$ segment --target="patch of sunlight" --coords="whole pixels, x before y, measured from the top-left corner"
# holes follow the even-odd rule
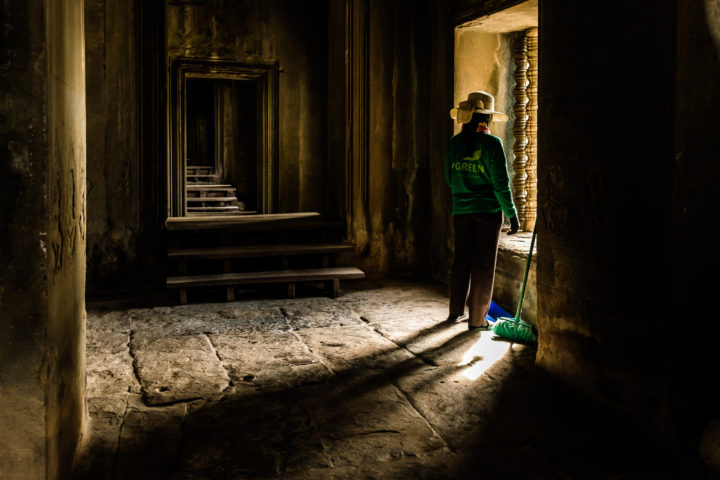
[[[512,348],[512,344],[504,341],[496,341],[492,340],[493,333],[489,332],[484,332],[481,336],[466,352],[463,356],[458,366],[468,366],[468,368],[462,372],[462,376],[472,381],[476,380],[489,368]]]

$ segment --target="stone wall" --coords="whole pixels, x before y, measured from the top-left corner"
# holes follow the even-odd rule
[[[505,122],[494,121],[491,126],[492,133],[502,139],[505,148],[509,172],[512,176],[512,155],[513,139],[512,135],[514,98],[513,94],[514,82],[512,75],[514,67],[511,51],[516,35],[486,32],[478,28],[455,29],[455,59],[454,106],[465,100],[471,91],[485,90],[495,96],[495,110],[508,114],[509,120]],[[462,125],[454,123],[454,132],[459,133]]]
[[[424,262],[417,261],[425,256],[428,230],[430,199],[426,194],[429,189],[428,117],[430,106],[427,101],[429,89],[426,73],[430,69],[429,56],[430,39],[425,33],[429,25],[427,2],[387,2],[369,1],[369,91],[368,106],[369,128],[368,169],[368,244],[366,266],[372,273],[405,276],[421,273],[425,268]]]
[[[69,474],[76,445],[84,427],[84,380],[85,184],[85,108],[82,0],[75,0],[62,3],[33,0],[2,4],[2,17],[8,19],[3,31],[0,82],[2,164],[0,211],[0,305],[2,309],[0,328],[0,474],[3,478],[60,478]]]
[[[588,394],[664,429],[668,410],[666,370],[660,361],[670,314],[658,300],[670,297],[670,285],[664,278],[667,270],[672,152],[672,112],[674,93],[674,43],[673,2],[635,2],[607,25],[605,17],[587,6],[569,6],[564,2],[544,1],[541,9],[541,72],[538,180],[539,187],[538,272],[540,343],[537,364]],[[620,112],[604,112],[609,103],[629,109],[624,121],[632,125],[632,134],[614,133],[613,127]],[[623,71],[623,76],[608,82],[606,71]],[[639,237],[638,232],[649,232],[654,241]],[[645,14],[652,5],[652,21]],[[600,29],[609,30],[603,35],[596,34]]]
[[[683,426],[682,434],[694,439],[713,417],[719,417],[717,410],[720,398],[706,387],[708,378],[716,378],[720,362],[716,343],[720,333],[720,324],[713,320],[712,307],[718,292],[716,279],[720,264],[716,248],[720,225],[720,204],[717,200],[717,180],[720,176],[720,165],[717,144],[714,140],[720,124],[720,92],[717,87],[720,83],[720,0],[707,0],[703,2],[677,1],[677,25],[675,118],[670,127],[674,130],[674,154],[672,160],[672,234],[670,240],[671,264],[669,281],[672,293],[668,323],[677,325],[677,336],[693,338],[690,342],[676,338],[672,343],[670,386],[674,408],[673,415]],[[720,471],[720,432],[715,420],[713,465]]]
[[[430,170],[431,222],[433,226],[429,242],[430,255],[427,261],[431,278],[448,283],[454,249],[452,223],[449,213],[451,209],[451,194],[445,179],[445,154],[447,143],[453,132],[453,121],[449,116],[449,110],[454,107],[454,29],[456,25],[453,19],[455,12],[450,1],[446,5],[434,5],[432,27],[433,43],[432,48],[431,93],[430,102],[432,110],[430,130]]]
[[[718,43],[710,33],[711,15],[688,2],[642,1],[627,4],[608,21],[607,13],[586,5],[547,0],[541,6],[539,182],[540,214],[538,245],[538,272],[540,345],[536,362],[550,373],[590,395],[651,426],[662,439],[674,441],[707,420],[710,405],[718,400],[701,392],[702,379],[715,375],[718,362],[710,349],[678,338],[715,339],[716,324],[694,314],[712,289],[700,281],[702,271],[714,272],[718,261],[710,250],[718,223],[718,209],[712,199],[712,183],[718,172],[716,149],[707,142],[717,125]],[[607,77],[610,71],[623,75]]]
[[[483,15],[491,14],[508,9],[526,1],[524,0],[450,0],[448,3],[452,6],[452,20],[454,25],[458,25],[475,19]]]
[[[2,65],[8,65],[0,71],[0,83],[2,156],[0,182],[0,249],[0,303],[3,312],[0,325],[0,460],[3,475],[19,476],[26,471],[29,477],[45,478],[47,464],[45,433],[45,412],[46,384],[43,380],[45,337],[47,325],[47,286],[45,280],[48,258],[46,234],[48,225],[46,199],[48,152],[46,88],[48,73],[46,67],[44,1],[36,1],[2,4],[2,17],[19,19],[3,30],[2,49]]]
[[[139,147],[140,126],[138,70],[138,27],[136,23],[136,3],[120,0],[88,0],[84,2],[85,18],[87,109],[87,180],[88,290],[90,294],[128,289],[138,286],[153,288],[152,275],[140,275],[137,270],[140,263],[150,270],[157,261],[158,251],[146,256],[148,241],[143,228],[142,215],[147,213],[141,200],[141,179],[143,175]]]
[[[428,257],[428,240],[434,233],[429,219],[433,201],[430,195],[430,143],[435,136],[427,122],[435,106],[430,100],[432,61],[432,12],[438,2],[383,1],[367,0],[345,2],[331,1],[329,77],[329,148],[331,158],[343,159],[345,165],[330,165],[328,172],[332,172],[330,198],[340,198],[341,208],[336,209],[347,218],[349,239],[356,244],[356,252],[349,260],[364,268],[369,276],[427,276],[429,263],[418,260]]]

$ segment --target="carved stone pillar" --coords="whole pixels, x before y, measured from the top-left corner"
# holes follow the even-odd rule
[[[528,161],[527,150],[528,139],[526,132],[528,119],[527,106],[529,99],[527,94],[528,82],[527,72],[529,67],[527,59],[527,36],[522,33],[514,43],[512,55],[514,60],[515,66],[514,78],[515,82],[514,97],[515,101],[514,108],[514,119],[513,132],[515,140],[513,150],[514,155],[513,166],[514,175],[512,183],[513,198],[521,224],[524,225],[527,199],[526,186],[527,173],[526,166]]]
[[[528,101],[526,110],[528,117],[526,128],[527,144],[526,150],[527,158],[525,169],[527,175],[525,183],[526,199],[524,215],[521,219],[521,229],[528,231],[532,231],[537,215],[537,166],[538,92],[538,28],[533,28],[526,31],[528,69],[527,74],[528,82],[527,93]]]

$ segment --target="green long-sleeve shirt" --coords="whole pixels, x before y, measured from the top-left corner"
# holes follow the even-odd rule
[[[473,140],[473,149],[471,154],[465,154],[466,142],[464,134],[455,135],[450,139],[446,154],[446,180],[452,191],[452,214],[481,213],[494,213],[502,210],[508,219],[517,216],[509,185],[509,179],[502,141],[497,137],[487,133],[475,132]]]

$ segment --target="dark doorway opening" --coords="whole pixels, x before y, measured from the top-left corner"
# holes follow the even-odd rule
[[[261,112],[258,96],[259,90],[256,80],[244,80],[197,78],[191,78],[187,80],[186,102],[187,162],[188,214],[199,213],[198,201],[193,193],[197,185],[209,184],[224,185],[216,190],[226,189],[222,198],[237,198],[226,202],[239,207],[226,213],[256,213],[261,202],[258,185],[261,181],[259,174],[262,170],[261,159],[258,155],[261,140],[258,125]]]
[[[267,214],[274,212],[276,203],[277,161],[277,64],[258,64],[250,65],[217,60],[181,59],[173,60],[171,80],[172,101],[170,115],[171,138],[168,159],[168,217],[207,215]]]
[[[214,94],[212,82],[201,79],[189,79],[187,89],[187,151],[187,166],[200,166],[215,167],[215,131]]]

